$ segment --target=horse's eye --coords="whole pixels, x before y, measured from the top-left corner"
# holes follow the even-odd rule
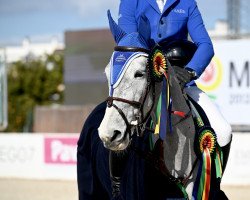
[[[134,76],[135,78],[139,78],[144,76],[145,72],[137,71]]]

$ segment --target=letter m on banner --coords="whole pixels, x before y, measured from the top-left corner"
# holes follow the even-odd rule
[[[2,131],[6,128],[8,124],[7,105],[7,77],[5,61],[5,50],[0,48],[0,131]]]

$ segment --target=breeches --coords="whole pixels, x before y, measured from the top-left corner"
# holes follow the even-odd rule
[[[185,87],[185,92],[196,102],[200,105],[206,114],[211,126],[214,130],[217,136],[217,140],[219,145],[222,147],[228,144],[231,140],[232,134],[232,130],[230,125],[225,119],[219,110],[219,109],[212,101],[209,97],[207,97],[209,96],[197,87],[195,86]]]

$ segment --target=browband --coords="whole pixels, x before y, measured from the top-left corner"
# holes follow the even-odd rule
[[[149,54],[150,50],[144,49],[146,48],[135,47],[121,46],[115,46],[114,49],[115,51],[130,52],[143,52]]]

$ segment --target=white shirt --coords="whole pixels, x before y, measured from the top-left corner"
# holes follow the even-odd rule
[[[160,11],[161,11],[162,14],[164,6],[165,5],[167,0],[156,0],[157,3]]]

